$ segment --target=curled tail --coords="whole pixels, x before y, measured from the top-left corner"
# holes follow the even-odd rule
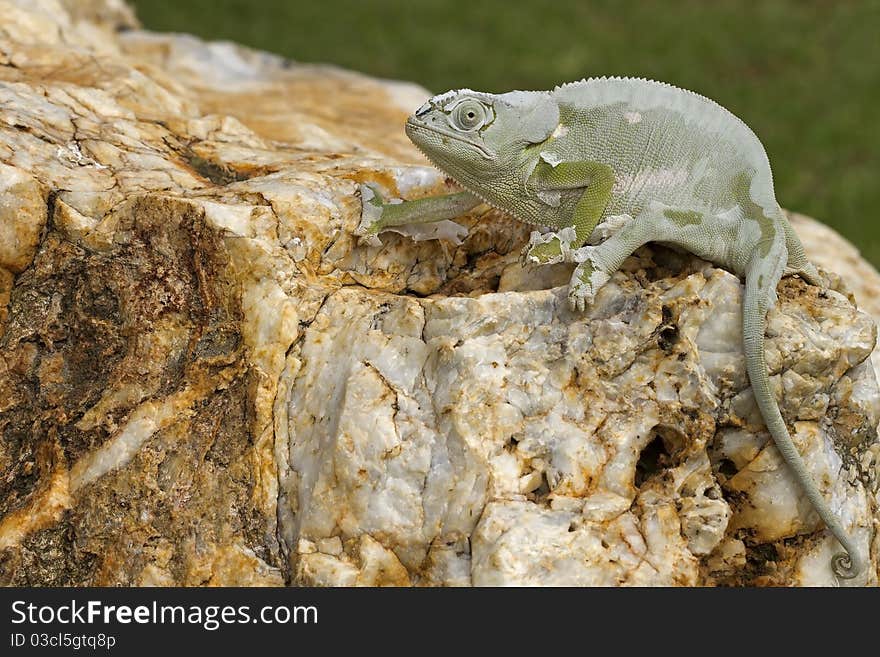
[[[848,535],[830,508],[819,490],[792,440],[771,389],[764,351],[765,314],[776,298],[776,288],[786,264],[786,250],[783,240],[775,239],[769,248],[764,244],[759,245],[746,270],[746,281],[743,305],[743,336],[747,370],[757,404],[777,448],[821,519],[847,552],[834,555],[832,567],[836,575],[843,579],[851,579],[859,576],[867,566],[852,538]]]

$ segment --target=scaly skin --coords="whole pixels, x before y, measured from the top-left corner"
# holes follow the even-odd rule
[[[771,390],[764,355],[765,316],[776,300],[776,287],[783,274],[797,274],[813,285],[823,284],[776,201],[769,162],[760,141],[744,123],[719,105],[694,93],[652,81],[624,78],[599,78],[564,85],[549,92],[513,92],[497,95],[463,89],[435,96],[406,121],[406,134],[438,168],[467,190],[458,194],[385,205],[374,189],[363,188],[365,214],[355,233],[373,239],[387,226],[455,218],[483,200],[522,221],[555,229],[556,233],[534,234],[523,255],[527,263],[577,262],[568,290],[571,308],[582,311],[630,254],[646,242],[659,241],[676,244],[745,278],[743,333],[747,370],[758,407],[782,456],[820,517],[845,550],[831,561],[834,574],[843,579],[860,577],[868,562],[827,504],[794,445]],[[586,245],[594,231],[607,237],[596,246]]]

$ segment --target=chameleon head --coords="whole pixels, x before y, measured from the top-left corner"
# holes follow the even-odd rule
[[[497,174],[511,170],[512,160],[521,155],[528,144],[539,143],[547,139],[558,125],[559,113],[557,105],[547,92],[516,91],[498,95],[463,89],[440,94],[432,98],[407,119],[406,132],[411,141],[439,168],[461,182],[477,180],[485,184]]]

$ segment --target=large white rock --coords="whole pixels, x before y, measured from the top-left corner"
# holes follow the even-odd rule
[[[374,181],[393,195],[416,196],[449,188],[405,138],[401,122],[428,94],[414,85],[376,80],[330,67],[302,65],[230,44],[142,32],[121,1],[0,0],[0,516],[0,584],[73,585],[473,585],[546,584],[589,585],[833,584],[828,562],[836,547],[798,490],[768,439],[750,393],[741,355],[739,280],[703,261],[659,247],[643,249],[627,261],[584,315],[569,312],[565,299],[566,265],[524,272],[516,261],[530,229],[484,207],[462,219],[463,242],[385,234],[379,247],[360,246],[352,235],[360,215],[358,183]],[[878,390],[870,360],[876,329],[845,294],[848,284],[858,297],[877,289],[876,274],[842,241],[827,265],[847,264],[843,282],[827,292],[787,279],[769,316],[767,354],[773,380],[800,451],[833,507],[871,555],[872,570],[858,584],[877,584]],[[806,245],[833,243],[822,229],[803,222]]]
[[[366,534],[393,552],[387,557],[417,584],[509,584],[662,585],[760,581],[833,584],[826,559],[833,548],[768,439],[746,382],[739,329],[741,285],[733,275],[686,257],[684,273],[663,277],[646,249],[599,293],[595,304],[582,317],[567,310],[564,289],[424,299],[344,289],[330,295],[291,353],[288,371],[292,525],[299,549],[296,571],[304,583],[344,583],[362,567],[359,547]],[[840,401],[859,409],[863,439],[877,422],[876,384],[872,369],[863,362],[875,344],[875,325],[838,292],[819,293],[792,279],[780,287],[780,307],[770,315],[767,350],[775,385],[785,389],[783,407],[812,471],[849,527],[870,527],[877,503],[860,482],[864,440],[852,440],[851,421],[836,423]],[[860,543],[866,550],[873,531],[857,528]],[[337,537],[332,555],[315,546]]]

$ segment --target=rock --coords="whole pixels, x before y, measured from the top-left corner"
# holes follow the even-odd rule
[[[840,276],[843,288],[851,293],[861,309],[872,317],[876,323],[880,323],[880,272],[862,257],[856,247],[826,225],[800,214],[789,212],[788,215],[812,261],[821,267]],[[875,371],[880,371],[880,349],[876,348],[872,354],[872,361]]]
[[[447,184],[407,142],[399,125],[428,92],[323,66],[300,65],[233,45],[139,31],[121,2],[0,2],[0,355],[0,583],[48,585],[547,585],[797,585],[834,583],[827,563],[835,548],[769,443],[746,382],[739,332],[741,283],[733,276],[689,255],[654,246],[632,256],[584,315],[566,309],[564,265],[523,273],[516,261],[530,229],[482,207],[461,222],[469,231],[462,243],[385,233],[380,247],[359,246],[351,234],[359,219],[358,183],[370,181],[407,196],[438,191]],[[821,487],[863,546],[873,544],[872,571],[859,584],[876,584],[878,390],[869,358],[875,343],[874,323],[853,305],[842,282],[825,292],[787,278],[768,322],[767,358],[795,438]]]

